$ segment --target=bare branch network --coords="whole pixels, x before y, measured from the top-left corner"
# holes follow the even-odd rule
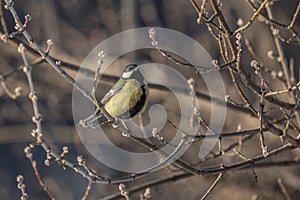
[[[300,81],[299,58],[290,56],[290,52],[299,50],[300,42],[298,21],[299,23],[300,2],[298,2],[292,13],[287,13],[289,22],[278,20],[276,6],[279,2],[271,0],[257,1],[243,1],[243,6],[251,11],[250,17],[242,19],[237,12],[235,16],[229,16],[230,8],[238,5],[228,1],[206,0],[185,2],[184,5],[191,14],[194,21],[185,20],[185,25],[194,24],[206,30],[203,38],[208,38],[216,53],[211,67],[196,66],[175,55],[160,48],[160,40],[154,27],[149,30],[149,35],[144,35],[155,49],[149,57],[167,63],[190,77],[187,83],[192,92],[203,105],[209,105],[213,102],[221,105],[225,103],[229,111],[223,131],[218,132],[210,128],[209,109],[201,112],[195,104],[196,100],[189,102],[194,108],[190,118],[191,124],[196,120],[199,124],[198,131],[195,136],[180,129],[175,117],[177,112],[174,108],[168,114],[167,129],[159,131],[155,128],[151,132],[152,138],[136,138],[122,122],[111,117],[98,100],[97,86],[115,82],[119,76],[105,74],[100,78],[100,69],[106,58],[106,52],[99,52],[98,68],[92,71],[87,68],[81,70],[84,76],[95,78],[91,92],[87,90],[75,80],[75,74],[82,66],[68,62],[58,57],[52,39],[46,41],[46,48],[41,40],[32,36],[35,29],[31,24],[36,19],[27,14],[23,16],[18,2],[10,0],[0,0],[1,42],[1,54],[8,45],[12,50],[9,56],[16,57],[21,64],[11,63],[7,55],[0,62],[1,68],[0,81],[2,89],[2,103],[9,99],[16,105],[20,103],[19,99],[27,95],[33,107],[25,111],[30,114],[34,126],[30,132],[31,140],[24,149],[25,154],[42,189],[50,199],[61,199],[53,189],[43,172],[44,166],[50,167],[59,166],[67,173],[69,169],[75,174],[79,174],[87,183],[81,199],[114,199],[118,198],[135,199],[156,199],[161,196],[155,190],[181,180],[187,182],[193,178],[204,180],[206,184],[189,185],[200,199],[222,197],[221,188],[227,177],[240,173],[244,170],[250,171],[254,182],[260,179],[257,169],[271,170],[277,167],[291,168],[296,167],[299,171],[300,121]],[[92,158],[82,154],[71,154],[68,144],[58,147],[49,139],[52,133],[42,121],[49,113],[43,107],[43,99],[51,85],[42,84],[37,72],[43,64],[55,70],[54,79],[63,84],[68,83],[77,90],[96,107],[96,112],[86,119],[82,119],[79,125],[86,128],[97,128],[92,125],[100,111],[107,121],[101,125],[111,129],[123,143],[130,143],[147,152],[157,152],[166,159],[160,164],[140,173],[111,176],[92,162]],[[225,78],[227,95],[222,99],[211,97],[198,85],[201,81],[201,73],[207,73],[218,70]],[[300,194],[293,191],[286,183],[285,177],[276,177],[276,185],[282,198],[289,199]],[[215,138],[219,141],[216,146],[206,157],[199,159],[197,154],[205,138]],[[21,193],[21,199],[30,199],[30,189],[24,190],[31,177],[23,173],[17,176],[17,187]],[[258,31],[256,27],[264,27],[264,35],[267,48],[259,49],[261,44],[251,37],[252,33]],[[165,87],[149,84],[152,94],[163,94],[169,92]],[[172,159],[186,145],[191,145],[188,151],[169,166],[167,161]],[[98,183],[112,185],[106,193],[97,193],[92,187],[104,187],[95,184]],[[178,145],[171,144],[170,139],[177,130],[183,135]],[[159,149],[165,145],[175,145],[175,150],[171,155],[167,155]],[[17,80],[16,76],[25,73],[25,78]],[[207,175],[215,176],[213,181],[206,180]],[[139,122],[142,130],[144,121],[141,116]],[[174,91],[180,92],[181,88],[173,87]],[[63,176],[67,176],[58,169],[54,169]],[[251,199],[258,199],[260,194],[256,194]],[[208,135],[202,133],[208,131],[212,133]],[[188,195],[185,189],[182,195]],[[150,5],[155,8],[153,1]],[[242,195],[240,191],[233,191]],[[58,134],[65,135],[64,131]],[[113,186],[118,183],[118,188]]]

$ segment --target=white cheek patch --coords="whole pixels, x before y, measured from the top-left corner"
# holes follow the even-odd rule
[[[125,79],[130,78],[134,71],[128,71],[130,72],[125,72],[122,74],[122,78]]]

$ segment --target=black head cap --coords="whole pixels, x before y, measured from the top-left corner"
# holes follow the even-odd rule
[[[128,72],[133,71],[139,66],[136,64],[130,64],[126,66],[124,70],[124,72]]]

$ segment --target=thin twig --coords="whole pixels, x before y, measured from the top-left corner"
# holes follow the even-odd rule
[[[273,92],[269,92],[265,94],[265,96],[269,96],[278,95],[282,94],[296,91],[300,89],[300,80],[296,85],[292,86],[289,88],[282,90],[275,91]]]
[[[286,188],[281,178],[278,178],[277,180],[278,186],[279,184],[280,189],[284,196],[286,200],[292,200],[286,189]]]
[[[48,56],[38,43],[34,40],[33,39],[29,33],[27,32],[26,27],[21,21],[15,9],[14,8],[13,4],[14,3],[9,0],[3,0],[6,2],[6,6],[12,14],[16,24],[16,27],[18,27],[18,34],[22,34],[26,39],[29,44],[39,53],[42,58],[46,60],[49,64],[51,66],[66,80],[74,86],[79,91],[92,102],[94,103],[94,101],[93,97],[89,91],[88,91],[82,86],[77,82],[67,73],[58,65],[56,63],[52,58]]]
[[[4,76],[0,74],[0,83],[2,87],[5,92],[11,99],[15,99],[19,97],[21,95],[22,89],[23,88],[19,87],[15,88],[15,91],[13,92],[10,90],[8,86],[3,77]]]
[[[282,41],[286,43],[290,44],[294,38],[296,39],[296,43],[299,44],[300,44],[300,39],[297,32],[294,28],[294,23],[296,19],[298,16],[300,9],[300,1],[297,6],[293,15],[293,17],[290,23],[286,25],[274,20],[271,18],[261,13],[259,13],[259,16],[263,18],[261,20],[265,23],[270,25],[274,25],[281,28],[281,29],[285,29],[291,32],[291,37],[288,39],[287,40],[280,37],[279,32],[278,31],[277,37]],[[246,2],[250,5],[253,10],[255,10],[257,9],[252,1],[246,0]]]
[[[167,177],[160,178],[155,180],[151,180],[142,184],[137,185],[139,186],[132,187],[128,189],[131,194],[132,194],[150,187],[157,186],[164,184],[175,182],[179,180],[182,180],[193,176],[192,174],[188,173],[181,173],[179,174]],[[300,159],[295,159],[297,160],[276,161],[257,163],[255,164],[255,168],[262,168],[279,167],[288,167],[296,165],[296,166],[300,165]],[[109,200],[118,198],[122,197],[121,196],[119,192],[105,197],[99,198],[102,200]],[[242,169],[243,170],[248,170],[252,168],[252,166],[248,166]]]
[[[239,32],[245,31],[253,22],[259,14],[266,6],[267,4],[270,0],[265,0],[260,6],[254,13],[248,22],[243,26],[234,31],[233,35],[234,33],[234,35],[238,33]]]
[[[93,182],[89,181],[88,185],[87,185],[83,198],[82,196],[82,200],[86,200],[88,197],[90,193],[92,186]]]
[[[216,179],[207,191],[201,198],[201,200],[207,199],[206,198],[211,192],[215,187],[221,178],[223,174],[221,172]]]
[[[289,70],[289,67],[286,55],[283,47],[280,42],[278,38],[274,36],[273,38],[274,38],[275,45],[279,55],[279,60],[283,70],[286,81],[287,87],[290,88],[292,87],[291,82]],[[293,92],[289,99],[290,103],[295,104],[296,100],[295,95]],[[269,18],[272,19],[273,19],[272,11],[270,7],[267,7],[267,13]],[[298,125],[299,127],[300,125],[300,116],[298,112],[295,113]],[[274,29],[275,29],[273,25],[270,25],[270,29],[273,33]],[[299,9],[297,8],[296,12],[295,13],[297,16],[297,12],[298,14],[300,7]],[[299,8],[300,4],[298,6]]]
[[[127,199],[125,200],[130,200],[129,196],[129,192],[124,184],[120,183],[122,184],[119,184],[119,189],[121,196],[125,197]]]
[[[67,160],[51,150],[50,148],[43,140],[41,121],[42,118],[39,112],[36,93],[35,91],[31,74],[31,68],[25,54],[25,47],[21,44],[19,48],[19,51],[21,54],[24,62],[24,66],[23,70],[26,74],[30,88],[30,99],[32,100],[34,111],[34,115],[33,119],[36,124],[37,128],[35,135],[37,136],[37,144],[41,145],[50,157],[53,156],[58,163],[62,164],[63,168],[68,167],[72,168],[76,172],[87,178],[90,181],[101,183],[118,183],[132,180],[136,179],[167,165],[169,160],[176,155],[177,155],[180,150],[186,143],[185,139],[181,140],[176,148],[171,154],[167,155],[161,151],[156,151],[167,157],[164,161],[150,168],[144,172],[131,175],[119,178],[105,178],[95,173],[91,173],[92,170],[89,169],[84,171],[71,162]],[[63,77],[82,93],[86,97],[97,106],[97,107],[109,121],[114,122],[114,118],[111,117],[104,108],[103,105],[98,104],[94,99],[93,95],[85,89],[69,75],[47,55],[37,43],[33,39],[26,30],[26,26],[23,25],[11,1],[5,0],[7,7],[12,14],[15,20],[16,26],[20,28],[18,28],[18,34],[22,34],[27,40],[41,56],[43,58]],[[126,129],[119,120],[117,126],[121,132],[125,134],[130,138],[139,143],[145,146],[150,150],[153,150],[153,146],[145,141],[131,135],[130,130]],[[196,174],[197,170],[190,166],[176,159],[175,164],[190,172],[191,173]],[[49,159],[47,159],[47,163],[49,163]]]
[[[55,198],[51,191],[49,189],[46,185],[40,174],[37,166],[37,163],[34,159],[33,161],[33,156],[30,149],[31,149],[30,147],[26,147],[24,151],[25,151],[26,156],[30,161],[32,167],[40,185],[47,194],[51,200],[55,200]]]
[[[195,0],[191,0],[191,2],[193,6],[198,14],[198,16],[203,16],[201,17],[205,20],[203,21],[208,24],[209,25],[210,25],[220,32],[223,33],[224,33],[224,30],[223,30],[216,24],[212,21],[215,15],[214,15],[209,18],[202,14],[201,15],[201,10],[196,3]],[[199,17],[197,20],[198,23],[199,19],[198,21]],[[201,20],[200,21],[201,23]]]
[[[1,24],[3,31],[4,37],[8,35],[8,31],[5,19],[4,20],[2,5],[3,7],[2,2],[2,0],[0,0],[0,18]],[[1,37],[3,37],[2,35]]]
[[[190,63],[182,61],[176,58],[170,54],[166,51],[160,48],[159,47],[159,43],[157,39],[156,38],[156,32],[154,28],[150,28],[149,31],[149,36],[152,41],[151,43],[153,47],[154,47],[159,51],[162,56],[167,58],[167,59],[171,61],[177,65],[179,65],[185,67],[189,67],[193,69],[196,73],[205,73],[216,70],[216,68],[210,67],[200,66],[196,66]]]
[[[21,200],[27,200],[28,198],[28,194],[27,194],[25,189],[26,187],[25,182],[24,184],[24,179],[22,175],[18,175],[17,178],[17,184],[18,182],[17,186],[18,188],[21,192]]]

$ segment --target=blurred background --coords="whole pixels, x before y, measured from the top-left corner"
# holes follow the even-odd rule
[[[198,16],[190,1],[182,0],[173,1],[169,0],[115,0],[111,1],[89,0],[47,0],[42,1],[34,0],[21,1],[15,0],[15,6],[20,15],[30,14],[32,18],[28,26],[28,31],[41,46],[47,47],[46,41],[51,38],[54,43],[49,55],[64,61],[79,65],[93,48],[101,42],[117,33],[137,27],[162,27],[172,29],[184,33],[200,43],[205,48],[212,58],[222,63],[218,45],[207,29],[206,24],[197,24],[196,20]],[[22,173],[25,179],[26,189],[30,199],[48,199],[46,193],[42,190],[24,153],[24,148],[34,141],[30,134],[34,126],[31,120],[33,111],[31,103],[28,98],[28,88],[25,75],[21,71],[4,80],[12,90],[20,86],[23,90],[22,96],[14,100],[9,98],[1,87],[0,90],[0,199],[16,199],[20,198],[20,192],[17,188],[16,176]],[[73,87],[63,79],[47,64],[34,65],[33,76],[39,100],[40,111],[43,116],[43,127],[45,139],[54,151],[61,152],[62,146],[68,146],[70,151],[66,156],[75,163],[77,155],[83,155],[87,160],[90,167],[101,174],[111,174],[111,170],[102,165],[89,154],[81,143],[74,126],[72,111],[72,95]],[[300,196],[300,171],[299,165],[286,167],[278,167],[260,168],[254,169],[258,178],[257,183],[251,170],[239,170],[226,173],[211,195],[207,199],[284,199],[277,182],[279,177],[283,180],[291,197],[297,200]],[[81,199],[86,188],[87,180],[69,169],[63,170],[61,166],[53,164],[49,167],[44,166],[45,152],[38,146],[33,151],[34,158],[38,163],[38,168],[48,187],[58,199]],[[152,187],[151,192],[152,199],[200,199],[215,179],[215,176],[200,176],[187,178]],[[114,62],[106,73],[111,75],[120,76],[126,64],[132,63],[134,58],[142,63],[153,62],[163,63],[179,71],[188,78],[192,77],[196,80],[195,90],[207,94],[207,90],[201,78],[191,69],[186,69],[172,63],[155,50],[141,50],[122,56],[118,61]],[[275,73],[280,73],[280,64],[274,59],[270,59],[267,54],[271,50],[275,51],[274,41],[268,26],[256,20],[244,34],[247,39],[252,43],[254,50],[264,64]],[[242,19],[245,23],[251,18],[253,11],[245,1],[225,0],[222,5],[222,10],[231,29],[238,29],[237,20]],[[259,127],[258,120],[248,113],[228,108],[223,132],[235,131],[240,127],[245,130]],[[0,42],[0,73],[4,74],[22,65],[21,57],[17,52],[17,47],[8,43]],[[168,112],[168,119],[178,122],[179,118],[178,109],[175,103],[168,98],[169,92],[151,89],[150,105],[158,103],[164,106]],[[284,24],[288,24],[298,3],[296,0],[276,1],[272,7],[274,19]],[[152,174],[126,184],[128,188],[159,178],[170,176],[178,173],[178,169],[168,167]],[[118,192],[118,185],[110,185],[94,184],[89,199],[99,199]],[[296,81],[299,81],[300,46],[296,44],[283,44],[287,59],[294,58]],[[258,134],[244,145],[242,151],[249,159],[261,153]],[[226,88],[226,93],[238,102],[242,102],[233,86],[228,72],[223,69],[222,74]],[[201,167],[215,166],[221,163],[233,163],[241,160],[235,156],[228,155],[197,165]],[[199,143],[188,150],[183,159],[190,163],[198,163],[197,153],[199,149]],[[210,121],[210,100],[198,98],[199,104],[202,108],[202,115],[205,120]],[[120,136],[116,130],[111,130],[111,139],[125,148],[132,148],[131,143]],[[279,138],[266,133],[266,143],[272,149],[279,147],[283,144]],[[299,158],[299,149],[278,155],[275,159]],[[101,81],[102,87],[98,94],[101,98],[109,89],[115,80],[109,81]],[[10,13],[4,9],[4,15],[10,32],[14,31],[14,24]],[[259,100],[249,89],[243,87],[252,104],[257,108]],[[267,109],[271,109],[268,115],[275,119],[280,118],[278,109],[272,109],[272,105],[267,105]],[[242,63],[246,66],[250,66],[251,57],[248,53],[243,51]],[[222,141],[225,148],[241,138],[233,138]],[[270,78],[270,86],[278,89],[283,86]],[[65,69],[71,76],[76,77],[76,70]],[[140,192],[130,195],[134,199],[139,199]],[[299,18],[295,23],[295,29],[299,30]],[[172,129],[169,124],[166,128],[166,133]],[[285,96],[281,96],[281,100],[287,100]],[[37,58],[29,57],[32,62]],[[249,71],[253,73],[253,69],[247,67]],[[289,33],[282,32],[283,36]]]

